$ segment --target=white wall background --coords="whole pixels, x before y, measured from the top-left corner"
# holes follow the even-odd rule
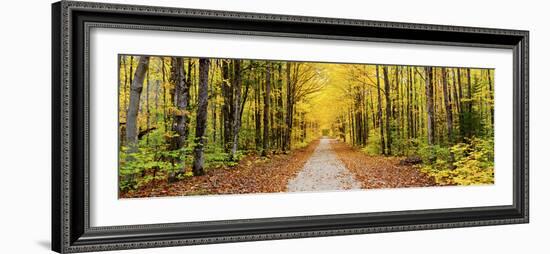
[[[122,253],[297,253],[319,253],[348,252],[395,253],[399,252],[448,253],[514,252],[539,253],[548,248],[545,242],[550,221],[550,203],[546,195],[550,190],[550,170],[547,166],[546,154],[549,140],[548,125],[550,121],[545,111],[550,105],[547,98],[550,94],[550,88],[544,70],[547,66],[550,49],[550,32],[547,25],[548,19],[546,1],[484,1],[458,0],[446,3],[434,0],[390,1],[341,0],[337,1],[302,0],[253,1],[239,0],[191,0],[187,1],[165,0],[118,0],[114,2],[163,5],[210,9],[379,20],[500,28],[524,29],[531,31],[531,105],[531,224],[362,235],[239,243],[127,251]],[[1,58],[0,63],[0,194],[2,206],[0,210],[0,253],[48,253],[50,241],[50,31],[50,1],[24,0],[4,2],[0,11]]]

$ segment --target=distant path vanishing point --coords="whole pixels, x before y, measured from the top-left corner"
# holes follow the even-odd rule
[[[331,139],[323,137],[315,150],[300,172],[296,176],[295,178],[290,180],[287,186],[287,190],[290,192],[315,191],[346,190],[353,189],[360,189],[361,185],[352,174],[340,160],[332,149],[330,143]]]

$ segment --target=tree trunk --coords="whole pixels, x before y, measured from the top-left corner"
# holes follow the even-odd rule
[[[408,84],[407,91],[408,89],[407,96],[407,105],[408,125],[408,138],[413,138],[414,136],[414,123],[413,119],[412,100],[412,67],[408,67]]]
[[[166,84],[166,77],[165,62],[165,58],[163,57],[161,57],[162,71],[162,79],[163,85],[162,83],[163,91],[163,115],[164,131],[167,131],[168,129],[168,121],[167,108],[168,102],[167,104],[168,90]]]
[[[442,68],[442,80],[444,96],[444,100],[446,112],[447,128],[448,136],[448,140],[449,146],[453,146],[452,145],[454,141],[453,134],[453,124],[452,105],[450,101],[450,96],[448,91],[447,72],[446,68]],[[453,163],[455,159],[454,154],[451,150],[450,154],[450,158],[449,163],[451,168],[455,168],[454,167]]]
[[[155,123],[159,123],[161,119],[160,120],[160,115],[158,111],[159,107],[160,107],[159,102],[159,97],[161,93],[161,88],[160,81],[158,78],[155,83],[155,104],[155,108],[154,106],[155,112]]]
[[[270,104],[270,100],[271,78],[271,67],[269,63],[268,63],[266,67],[266,85],[264,99],[263,125],[263,135],[262,156],[267,156],[269,143],[269,122]]]
[[[283,90],[282,67],[282,63],[278,63],[278,73],[277,78],[278,76],[277,84],[279,92],[277,96],[277,118],[278,124],[277,131],[278,129],[277,138],[279,144],[279,148],[284,151],[283,145],[284,143],[284,125],[283,106],[284,108],[283,101]]]
[[[377,122],[376,115],[376,111],[374,109],[374,101],[373,97],[372,92],[369,92],[370,101],[369,105],[371,112],[373,129],[375,129],[377,127],[376,120]]]
[[[129,101],[131,85],[133,81],[135,73],[134,70],[134,56],[130,56],[129,67],[129,71],[128,76],[129,78],[128,83],[128,87],[124,90],[128,92],[127,97],[128,102],[127,102],[129,105]]]
[[[379,66],[377,64],[376,67],[377,86],[378,100],[378,125],[380,129],[381,154],[386,154],[385,151],[385,147],[384,132],[382,114],[382,99],[381,94]]]
[[[467,87],[468,105],[467,103],[468,109],[468,113],[471,115],[473,112],[472,93],[471,76],[471,72],[469,68],[467,70]],[[471,116],[470,117],[471,119]]]
[[[406,74],[404,69],[402,69],[398,72],[400,76],[397,80],[397,88],[399,92],[397,95],[397,100],[399,104],[399,125],[398,130],[400,129],[399,133],[399,137],[403,140],[405,136],[405,116],[406,110],[404,104],[405,98],[406,83],[405,84],[401,84],[403,80],[403,76],[407,75]],[[403,142],[398,142],[402,145],[400,145],[400,149],[402,152],[403,148]],[[397,70],[399,70],[399,66],[397,66]]]
[[[356,127],[353,115],[353,108],[350,104],[349,111],[348,109],[349,113],[348,113],[350,124],[350,138],[352,146],[355,146],[356,144]]]
[[[391,86],[388,75],[388,71],[387,66],[383,66],[384,81],[385,87],[386,111],[386,134],[387,138],[386,143],[386,149],[387,149],[386,153],[387,155],[391,155],[392,154],[391,145],[391,126],[390,122],[392,109],[391,107],[390,88]]]
[[[130,98],[127,115],[126,132],[126,143],[129,148],[128,151],[129,153],[133,153],[137,152],[138,130],[137,121],[138,116],[141,93],[143,89],[144,78],[148,68],[149,64],[149,57],[145,56],[140,57],[138,65],[136,69],[134,77],[131,84],[130,91]]]
[[[212,131],[213,143],[217,143],[217,117],[218,119],[217,113],[218,109],[217,108],[218,103],[217,102],[217,94],[214,86],[213,84],[212,92],[216,94],[214,97],[213,101],[212,120]]]
[[[173,130],[177,135],[175,138],[172,150],[179,150],[185,146],[188,135],[188,130],[187,126],[189,121],[188,119],[189,91],[189,84],[184,71],[184,58],[180,57],[173,57],[172,62],[173,66],[172,71],[172,81],[175,87],[175,103],[176,111],[175,109]],[[170,173],[168,178],[169,182],[175,181],[177,176],[185,174],[185,153],[182,152],[178,157],[177,162],[182,165],[177,172]]]
[[[119,125],[119,139],[121,147],[126,145],[126,124],[120,124],[126,122],[127,105],[126,101],[128,96],[127,86],[129,80],[128,75],[126,60],[126,56],[121,56],[120,64],[119,68],[122,73],[123,70],[124,74],[124,79],[119,81],[119,99],[120,106],[118,110],[120,120]]]
[[[259,151],[261,146],[261,113],[260,109],[261,101],[261,78],[260,78],[256,76],[255,80],[256,85],[255,90],[255,113],[254,117],[255,121],[255,142],[256,150]]]
[[[490,104],[489,102],[490,108],[490,115],[491,129],[494,125],[494,107],[493,87],[492,80],[491,71],[489,68],[487,71],[488,84],[489,92]]]
[[[124,72],[124,81],[120,83],[119,89],[119,93],[121,93],[122,97],[121,109],[122,113],[126,113],[127,109],[127,105],[128,89],[130,83],[130,79],[129,77],[132,73],[128,73],[127,66],[126,56],[121,56],[122,68]]]
[[[145,81],[146,86],[145,105],[146,125],[146,130],[150,129],[150,105],[149,101],[150,95],[150,85],[151,87],[150,74],[149,76],[150,71],[148,70],[147,69]],[[146,141],[145,139],[147,146],[149,143],[148,136],[146,136]]]
[[[307,137],[307,123],[305,118],[305,114],[303,111],[301,114],[301,121],[302,137],[301,142],[305,142],[305,141]]]
[[[204,175],[204,154],[205,134],[207,122],[208,94],[209,59],[205,58],[199,58],[199,76],[198,99],[197,111],[196,120],[196,130],[195,134],[196,138],[196,144],[194,150],[193,175],[196,176],[200,175]]]
[[[434,145],[435,134],[434,131],[434,113],[433,94],[432,71],[432,67],[424,67],[425,73],[426,98],[427,122],[427,128],[428,144],[430,145]]]
[[[292,147],[291,136],[292,138],[293,118],[293,99],[292,101],[293,95],[293,87],[291,79],[291,63],[287,61],[286,66],[286,79],[287,85],[286,94],[287,98],[286,99],[287,103],[286,116],[286,127],[283,150],[286,151],[291,149]]]
[[[420,124],[420,107],[419,96],[417,86],[417,74],[418,73],[413,71],[412,86],[412,92],[413,112],[413,120],[412,118],[413,124],[413,138],[418,138],[418,132]],[[416,67],[410,67],[413,68],[416,72]]]
[[[241,112],[240,108],[241,104],[241,60],[234,60],[234,77],[232,86],[233,86],[235,94],[233,99],[234,103],[234,113],[233,120],[234,118],[232,129],[233,134],[232,147],[230,157],[231,162],[236,160],[235,156],[238,147],[239,137],[239,131],[241,123]]]
[[[448,142],[451,143],[453,142],[453,124],[452,107],[449,96],[448,87],[447,76],[447,72],[446,68],[442,68],[442,81],[444,97],[444,100],[446,112],[447,127],[448,137]]]
[[[367,106],[368,102],[366,94],[364,94],[364,103],[363,107],[364,113],[364,127],[365,131],[364,136],[364,145],[366,145],[368,144],[369,136],[369,123],[368,114],[368,110]]]
[[[458,101],[458,109],[459,131],[461,136],[465,138],[466,132],[466,130],[464,120],[464,111],[463,98],[462,78],[461,70],[459,67],[457,70],[457,74],[458,98],[457,103]]]
[[[232,88],[230,85],[230,73],[228,60],[222,60],[222,88],[223,102],[222,109],[224,122],[223,127],[223,145],[225,153],[230,151],[230,145],[232,137],[232,126],[233,122],[232,105],[232,99],[233,95]]]

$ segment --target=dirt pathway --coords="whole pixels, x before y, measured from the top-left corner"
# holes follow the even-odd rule
[[[319,144],[300,172],[292,179],[288,182],[287,189],[289,192],[312,191],[342,190],[355,189],[361,188],[361,184],[357,181],[353,175],[338,158],[331,147],[331,139],[326,138],[322,138]]]

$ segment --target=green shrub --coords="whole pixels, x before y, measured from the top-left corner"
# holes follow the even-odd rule
[[[435,160],[425,164],[422,168],[423,171],[433,176],[438,183],[443,184],[469,185],[480,184],[494,184],[494,143],[492,139],[483,139],[475,137],[467,140],[465,143],[460,143],[453,146],[449,149],[442,149],[434,147]],[[420,150],[422,158],[429,157],[430,153],[426,154],[426,150]],[[454,156],[454,161],[449,164],[451,151]],[[447,152],[442,152],[439,150],[447,150]]]
[[[174,150],[169,150],[165,142],[166,138],[165,134],[159,130],[154,130],[145,137],[138,141],[138,145],[137,152],[132,153],[128,153],[128,147],[121,147],[119,154],[119,186],[120,190],[125,191],[132,189],[136,189],[154,180],[159,180],[170,173],[179,169],[183,165],[180,163],[174,163],[188,152],[186,149]],[[148,170],[153,170],[160,172],[160,174],[150,175],[145,174]]]
[[[380,155],[382,151],[381,152],[380,137],[380,133],[376,130],[374,129],[369,132],[369,139],[367,145],[363,148],[361,150],[366,153],[370,155]]]
[[[138,141],[138,150],[133,153],[128,153],[128,147],[121,147],[119,154],[119,187],[121,191],[127,191],[140,188],[154,180],[163,180],[172,173],[181,170],[184,164],[188,169],[193,164],[193,152],[195,145],[194,140],[189,140],[185,147],[177,150],[171,150],[168,143],[170,139],[178,135],[171,131],[167,133],[160,130],[154,130]],[[236,166],[245,155],[242,150],[238,150],[233,160],[230,160],[230,154],[224,151],[224,148],[218,145],[211,145],[207,144],[204,151],[205,160],[204,165],[206,169],[224,166]],[[181,178],[189,177],[193,176],[191,172],[177,175]],[[156,174],[145,174],[151,170]]]
[[[421,140],[417,138],[412,138],[408,139],[405,139],[401,141],[403,146],[403,151],[401,155],[408,156],[414,155],[418,155],[419,148],[422,146],[422,140]]]
[[[205,168],[218,167],[230,164],[235,165],[236,165],[235,162],[230,161],[230,154],[225,152],[223,148],[218,146],[207,146],[205,149],[204,153],[205,159]],[[240,158],[239,155],[239,151],[236,155],[236,157],[237,162]]]
[[[416,154],[421,157],[421,158],[424,162],[433,163],[438,163],[438,161],[450,161],[450,152],[449,148],[445,147],[442,147],[438,145],[433,145],[431,146],[425,143],[421,143],[418,147],[417,149],[417,153]]]

